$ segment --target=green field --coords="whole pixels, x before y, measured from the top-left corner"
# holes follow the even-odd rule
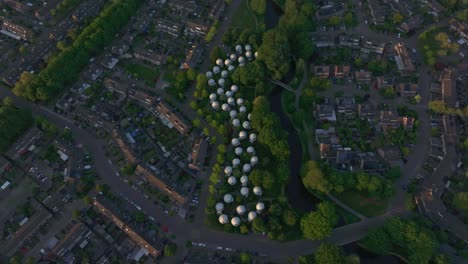
[[[388,200],[384,200],[379,197],[371,197],[365,196],[355,191],[347,191],[340,194],[334,195],[341,201],[360,213],[368,217],[377,216],[383,214],[386,210],[388,206]]]
[[[258,19],[249,6],[248,0],[243,0],[234,17],[232,21],[231,28],[238,28],[242,30],[247,29],[251,29],[256,31],[260,24],[263,24],[263,19]]]
[[[129,63],[124,66],[125,71],[129,74],[131,74],[134,78],[145,81],[146,84],[150,86],[154,86],[159,76],[159,69],[158,69],[154,67],[150,67],[140,64],[133,63]]]

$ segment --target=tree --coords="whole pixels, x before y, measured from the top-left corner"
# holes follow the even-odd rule
[[[7,150],[13,142],[25,132],[30,126],[32,122],[32,116],[29,110],[17,108],[12,105],[11,99],[4,98],[3,104],[0,108],[0,153]]]
[[[460,192],[456,194],[455,193],[453,200],[453,204],[457,209],[462,210],[468,210],[468,192]]]
[[[266,0],[250,0],[250,6],[253,11],[258,15],[263,15],[265,13],[266,5]]]
[[[218,58],[222,58],[224,57],[224,53],[220,47],[217,46],[213,48],[210,53],[210,61],[211,63],[215,63]]]
[[[259,216],[252,221],[252,230],[256,233],[261,233],[266,231],[266,227],[264,222]]]
[[[74,219],[78,219],[79,218],[81,214],[80,210],[76,209],[73,209],[72,212],[72,216]]]
[[[322,202],[317,205],[317,211],[325,217],[333,227],[334,226],[338,223],[338,215],[336,214],[336,210],[334,204],[330,202]]]
[[[312,77],[310,81],[310,86],[313,90],[324,91],[329,89],[330,87],[331,89],[331,82],[329,79],[314,77]]]
[[[345,256],[343,250],[338,246],[327,243],[322,243],[317,250],[314,255],[315,263],[318,264],[340,264],[344,263],[345,259]]]
[[[434,256],[431,261],[432,264],[449,264],[451,263],[450,259],[447,255],[443,254],[439,254],[435,256]]]
[[[297,216],[295,212],[289,209],[285,211],[283,215],[283,221],[286,225],[290,226],[294,226],[296,224],[297,220]]]
[[[328,193],[330,189],[330,187],[329,183],[325,178],[321,170],[317,165],[315,161],[311,160],[312,161],[308,161],[305,165],[305,175],[302,180],[304,184],[305,187],[310,189],[319,191],[324,193]]]
[[[241,254],[240,252],[239,258],[240,256],[240,260],[242,264],[249,264],[251,262],[251,258],[250,254],[246,252],[242,252]]]
[[[5,97],[2,102],[3,102],[3,105],[9,107],[15,106],[14,105],[13,99],[9,97]]]
[[[347,12],[344,17],[343,20],[343,21],[347,26],[351,26],[355,23],[353,13],[351,12]]]
[[[87,204],[91,204],[93,200],[92,199],[92,198],[88,196],[85,196],[82,198],[85,203]]]
[[[136,165],[130,164],[128,164],[123,167],[122,167],[121,171],[124,175],[129,176],[133,175],[134,171],[135,173]]]
[[[329,221],[325,216],[318,212],[312,212],[302,218],[300,223],[303,234],[306,239],[317,240],[321,240],[326,238],[331,235],[332,227]]]
[[[177,250],[177,245],[173,243],[168,243],[168,244],[164,246],[164,256],[174,256]]]
[[[278,80],[282,78],[289,71],[290,67],[291,51],[287,36],[285,33],[277,29],[273,29],[275,30],[270,30],[264,33],[263,38],[262,44],[258,51],[258,60],[265,63],[266,67],[270,71],[274,78]]]
[[[404,17],[401,13],[397,12],[393,14],[392,19],[392,20],[394,24],[399,24],[403,21]]]
[[[328,20],[328,24],[332,26],[336,26],[341,23],[341,18],[335,15],[331,16],[330,16]]]

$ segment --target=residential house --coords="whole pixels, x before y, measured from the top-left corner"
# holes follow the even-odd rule
[[[337,150],[336,159],[336,163],[339,165],[350,165],[352,161],[355,157],[355,152],[352,151],[351,148],[344,147],[346,148],[338,148]]]
[[[198,170],[198,171],[202,170],[204,161],[206,157],[208,148],[208,144],[207,143],[203,138],[198,138],[194,143],[192,149],[192,151],[189,157],[189,168],[194,170]]]
[[[127,96],[128,89],[128,85],[121,83],[120,79],[116,78],[113,79],[109,78],[105,78],[103,82],[104,87],[110,90],[110,91],[118,93],[124,96]]]
[[[468,25],[466,22],[462,22],[455,19],[451,19],[450,22],[450,30],[455,33],[459,37],[463,39],[468,40]]]
[[[422,4],[423,3],[431,9],[431,12],[428,13],[430,13],[437,17],[440,13],[444,11],[444,9],[442,5],[437,2],[439,1],[435,0],[421,0]]]
[[[317,119],[323,121],[337,122],[336,121],[336,114],[333,106],[324,104],[325,105],[317,105],[316,108],[315,114]]]
[[[226,4],[224,0],[217,0],[216,2],[211,9],[209,13],[209,17],[213,19],[220,19],[221,15],[224,13]]]
[[[409,130],[413,130],[414,126],[414,123],[415,119],[411,117],[409,117],[403,116],[405,117],[401,117],[401,122],[404,129]]]
[[[205,36],[209,30],[209,27],[206,25],[199,22],[191,21],[187,21],[185,25],[184,34],[190,36],[205,37]]]
[[[319,35],[321,36],[317,36],[313,37],[313,42],[317,48],[323,48],[332,47],[336,46],[335,42],[333,38],[327,35]]]
[[[381,55],[382,55],[384,51],[386,43],[384,42],[376,43],[369,41],[363,41],[361,47],[361,52],[366,53],[375,53]]]
[[[60,2],[62,2],[62,0],[47,0],[49,1],[44,1],[43,4],[39,5],[39,7],[34,13],[35,17],[40,20],[44,22],[52,18],[52,13],[51,11],[55,9]]]
[[[186,134],[190,130],[191,126],[184,121],[183,122],[183,118],[179,117],[171,108],[169,105],[161,101],[157,104],[156,108],[160,115],[159,117],[162,119],[165,119],[182,134]]]
[[[341,147],[339,139],[336,134],[335,129],[334,127],[330,127],[327,129],[316,129],[315,132],[316,141],[319,146],[321,159],[322,158],[331,158],[336,157],[336,149],[340,147]]]
[[[335,100],[336,107],[338,114],[342,114],[343,115],[347,118],[352,118],[355,116],[356,112],[356,103],[354,97],[350,96],[346,96],[342,97],[337,97]]]
[[[192,45],[188,51],[185,59],[180,68],[183,69],[187,70],[188,69],[193,68],[197,65],[198,65],[201,59],[202,51],[202,46],[200,43],[196,43]]]
[[[334,68],[334,77],[338,79],[342,79],[348,77],[349,77],[350,73],[350,66],[348,65],[335,65]]]
[[[385,20],[385,15],[383,12],[383,8],[382,10],[378,0],[367,0],[368,4],[371,15],[372,20],[372,24],[382,24]]]
[[[32,9],[32,7],[27,3],[23,1],[15,0],[2,0],[4,1],[0,1],[0,4],[4,3],[6,5],[10,8],[16,11],[24,14],[30,12]]]
[[[157,100],[158,99],[142,91],[134,89],[130,89],[129,91],[128,89],[128,96],[131,98],[136,100],[145,106],[152,106]]]
[[[394,48],[395,52],[395,56],[394,57],[401,75],[404,76],[408,76],[413,73],[414,73],[416,69],[415,66],[412,61],[404,44],[402,43],[397,43]]]
[[[394,79],[392,78],[377,77],[373,86],[379,90],[390,88],[394,89]]]
[[[136,49],[133,54],[136,59],[139,59],[150,63],[154,65],[158,65],[158,66],[166,63],[166,57],[164,54],[160,54],[148,49]]]
[[[401,156],[399,148],[394,146],[390,146],[392,147],[388,147],[378,148],[377,152],[381,158],[388,162],[391,167],[402,167],[403,165],[403,161],[401,158]]]
[[[2,29],[0,32],[1,33],[18,40],[20,39],[27,40],[31,40],[33,37],[33,31],[23,26],[17,24],[11,21],[4,20],[2,24]]]
[[[417,14],[413,16],[412,16],[405,21],[401,24],[399,25],[399,29],[406,33],[412,32],[414,31],[421,26],[424,21],[423,16]]]
[[[344,3],[334,2],[329,1],[319,7],[316,13],[316,17],[319,19],[324,19],[333,15],[335,15],[339,16],[343,14],[345,10],[344,5]]]
[[[360,49],[360,39],[356,37],[347,35],[340,35],[339,38],[339,44],[340,46],[349,47],[355,49]]]
[[[110,55],[108,55],[102,60],[101,65],[105,68],[111,70],[116,66],[119,61],[119,59]]]
[[[55,255],[59,257],[63,257],[67,253],[73,249],[77,244],[84,241],[85,239],[91,232],[87,227],[87,226],[80,222],[73,220],[67,225],[66,234],[62,238],[50,251]]]
[[[447,105],[454,107],[457,103],[456,82],[453,78],[453,74],[452,70],[448,69],[444,69],[440,79],[441,87],[441,94],[444,101]]]
[[[418,89],[418,85],[414,83],[400,83],[398,86],[398,92],[399,92],[401,96],[412,97],[414,97],[416,94],[417,96]]]
[[[181,23],[166,19],[162,18],[158,18],[155,23],[156,23],[156,28],[158,31],[166,33],[174,37],[178,37],[182,30],[183,26]]]
[[[168,3],[169,8],[173,9],[172,10],[190,13],[194,13],[196,11],[198,6],[194,0],[169,0]]]
[[[122,152],[129,163],[134,164],[138,163],[138,161],[136,157],[134,155],[132,150],[128,147],[126,142],[124,142],[117,129],[114,129],[112,132],[112,136],[115,141],[119,147],[121,151]]]
[[[401,124],[400,120],[401,120],[396,112],[397,111],[389,110],[384,110],[379,112],[379,128],[384,132],[388,131],[390,129],[398,128]]]
[[[329,78],[330,74],[330,66],[328,65],[317,65],[315,66],[314,67],[314,73],[315,77],[324,78]]]
[[[375,107],[369,104],[358,104],[358,114],[360,119],[362,120],[366,120],[369,122],[374,122],[376,119],[377,113]]]
[[[364,171],[371,172],[379,171],[383,169],[382,163],[381,161],[375,153],[371,152],[366,152],[364,153],[359,153],[357,154],[359,162],[359,168]]]
[[[355,78],[356,82],[361,83],[365,83],[370,84],[370,83],[372,79],[372,72],[361,70],[355,72]]]

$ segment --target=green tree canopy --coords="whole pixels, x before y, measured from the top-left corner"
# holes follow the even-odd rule
[[[291,49],[288,41],[287,34],[277,29],[273,29],[275,30],[270,30],[264,33],[262,43],[258,51],[258,60],[265,63],[266,67],[271,73],[273,77],[278,80],[282,78],[290,69],[291,55]]]
[[[330,188],[329,182],[325,178],[321,170],[318,166],[316,162],[316,161],[311,160],[306,163],[304,167],[304,172],[305,174],[302,180],[306,188],[313,190],[316,190],[325,193],[329,192]]]
[[[318,264],[340,264],[344,263],[345,259],[345,255],[342,249],[338,246],[327,243],[323,243],[317,250],[314,255],[315,263]]]

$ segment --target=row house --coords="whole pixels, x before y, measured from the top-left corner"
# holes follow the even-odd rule
[[[166,33],[174,37],[178,37],[182,30],[183,26],[181,23],[176,22],[166,19],[162,18],[160,18],[156,20],[155,25],[156,23],[156,28],[158,31]]]

